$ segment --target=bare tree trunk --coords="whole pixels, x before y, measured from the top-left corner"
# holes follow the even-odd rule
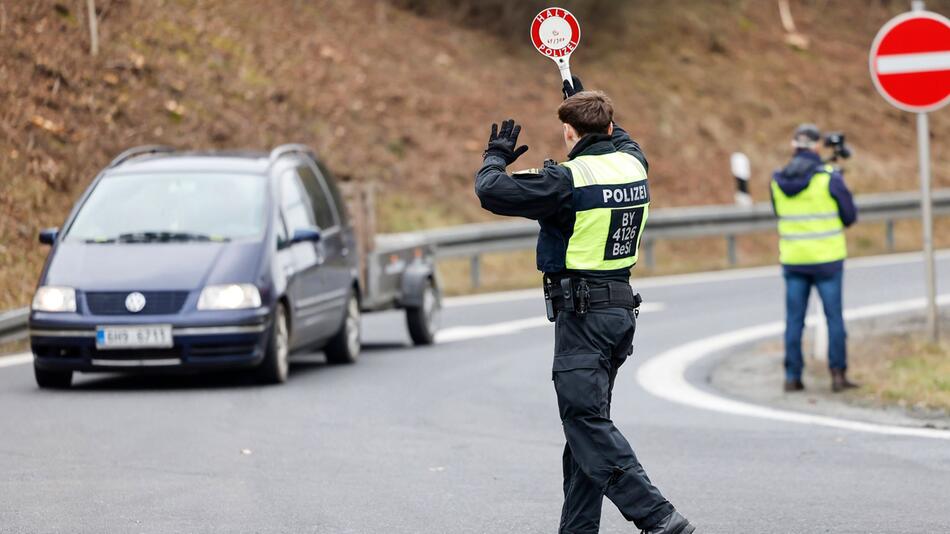
[[[90,34],[90,52],[92,56],[98,56],[99,46],[98,26],[95,5],[95,0],[87,0],[88,21]]]

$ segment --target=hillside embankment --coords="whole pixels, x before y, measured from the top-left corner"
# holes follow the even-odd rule
[[[60,225],[76,197],[109,159],[129,146],[154,142],[189,148],[266,148],[288,140],[311,144],[344,180],[378,182],[381,230],[402,230],[488,219],[470,188],[492,122],[513,116],[525,125],[522,140],[532,148],[516,166],[537,166],[545,157],[564,158],[555,108],[560,101],[558,73],[551,63],[534,52],[526,35],[531,4],[405,0],[273,0],[266,3],[244,0],[97,0],[100,40],[100,54],[91,56],[83,1],[0,1],[0,309],[27,303],[46,251],[35,242],[38,228]],[[564,2],[582,17],[584,40],[571,62],[587,87],[603,89],[615,99],[618,121],[641,142],[651,162],[653,198],[657,206],[728,203],[733,196],[727,156],[737,149],[749,154],[754,165],[753,195],[766,199],[768,173],[788,156],[788,134],[798,122],[809,121],[846,132],[856,154],[847,164],[850,183],[857,192],[908,190],[917,184],[913,116],[891,109],[874,91],[867,72],[867,49],[880,24],[907,7],[907,1],[792,1],[796,25],[809,41],[806,49],[787,44],[775,1],[745,0],[610,1]],[[950,186],[949,121],[945,110],[931,117],[936,186]],[[929,1],[928,8],[950,12],[950,1]]]

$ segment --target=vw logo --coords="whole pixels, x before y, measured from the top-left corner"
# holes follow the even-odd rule
[[[146,300],[144,295],[139,292],[133,292],[128,294],[125,300],[125,306],[128,311],[132,313],[137,313],[143,310],[146,305]]]

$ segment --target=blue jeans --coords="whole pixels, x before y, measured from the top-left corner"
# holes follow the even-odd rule
[[[812,275],[785,271],[784,276],[786,283],[786,321],[785,344],[785,367],[787,380],[797,380],[801,378],[804,365],[802,350],[802,335],[811,287],[817,287],[827,320],[828,334],[828,359],[829,369],[847,369],[846,352],[846,332],[842,312],[842,293],[843,271],[828,275]]]

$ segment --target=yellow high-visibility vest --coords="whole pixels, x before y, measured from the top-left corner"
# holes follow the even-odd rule
[[[608,154],[580,156],[562,164],[572,171],[574,190],[575,224],[566,250],[565,267],[570,270],[613,270],[631,267],[637,263],[640,240],[648,218],[650,199],[646,171],[642,163],[631,155],[621,152],[613,152]]]
[[[845,259],[847,255],[847,247],[844,231],[844,225],[840,217],[837,203],[830,192],[829,186],[833,167],[826,165],[813,175],[809,184],[805,189],[793,196],[787,196],[773,179],[771,184],[775,208],[778,218],[780,260],[783,265],[806,265],[827,263]]]

